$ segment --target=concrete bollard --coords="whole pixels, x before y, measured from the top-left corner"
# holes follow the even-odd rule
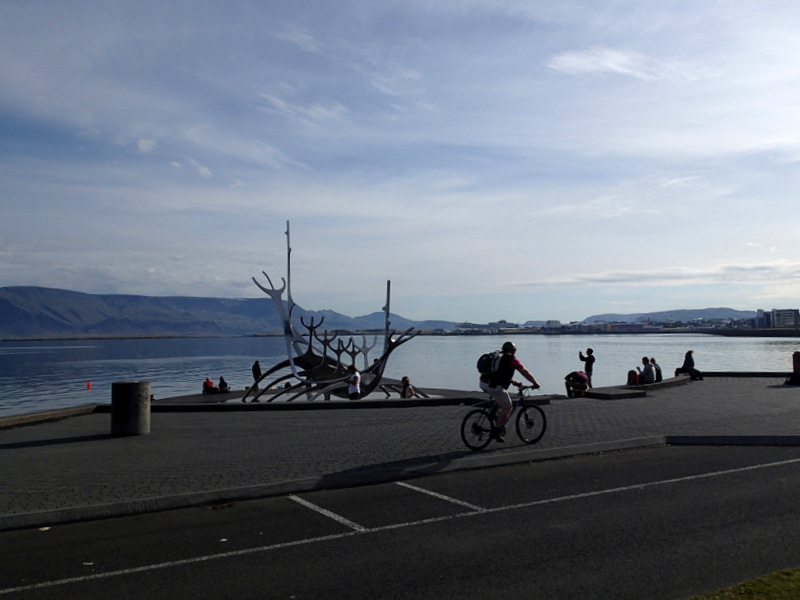
[[[133,382],[112,382],[111,418],[111,435],[116,437],[121,436],[142,435],[150,433],[150,381],[135,381]]]

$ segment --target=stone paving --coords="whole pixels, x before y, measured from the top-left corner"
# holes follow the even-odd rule
[[[800,443],[800,387],[783,386],[783,377],[716,377],[680,386],[651,391],[643,398],[600,400],[585,398],[557,399],[544,407],[548,422],[547,432],[539,444],[527,447],[510,430],[504,445],[493,443],[481,453],[465,449],[458,430],[468,406],[397,407],[395,403],[383,408],[284,410],[212,410],[201,412],[152,412],[149,435],[113,438],[110,434],[110,414],[97,412],[55,421],[0,430],[0,469],[5,484],[0,488],[0,530],[223,502],[324,488],[412,477],[419,474],[584,454],[665,443],[672,436],[698,436],[712,442],[714,436],[735,436],[740,443]]]

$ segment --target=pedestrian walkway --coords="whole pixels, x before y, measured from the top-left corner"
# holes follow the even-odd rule
[[[93,412],[59,420],[0,430],[0,469],[5,483],[0,490],[0,531],[189,506],[199,506],[318,489],[407,478],[425,474],[679,442],[800,444],[800,387],[783,386],[784,377],[767,377],[713,377],[686,385],[649,391],[646,397],[605,400],[560,397],[544,407],[549,426],[541,443],[528,447],[510,433],[503,444],[493,443],[481,453],[467,450],[460,439],[459,426],[468,406],[452,399],[429,407],[398,403],[343,402],[355,410],[333,410],[334,403],[316,403],[308,410],[281,410],[269,405],[243,407],[237,398],[225,404],[205,405],[202,410],[152,411],[149,435],[111,438],[109,412]]]

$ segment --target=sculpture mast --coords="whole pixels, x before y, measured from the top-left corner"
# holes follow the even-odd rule
[[[286,224],[286,228],[287,258],[287,299],[289,306],[289,313],[290,319],[294,305],[291,292],[291,255],[290,232],[290,223],[287,219]]]
[[[286,220],[286,226],[287,262],[287,273],[286,286],[287,296],[288,316],[286,325],[288,328],[285,332],[287,347],[290,341],[298,355],[303,354],[300,345],[303,340],[302,337],[296,329],[293,322],[292,317],[295,306],[292,296],[291,287],[291,251],[292,253],[290,238],[290,221]]]
[[[387,280],[386,303],[383,309],[385,314],[384,341],[384,353],[388,352],[389,346],[390,338],[390,290],[391,284],[390,280]]]

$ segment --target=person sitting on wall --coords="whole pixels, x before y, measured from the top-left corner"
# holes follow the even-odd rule
[[[655,374],[655,382],[658,383],[663,381],[663,375],[662,370],[660,366],[654,357],[650,357],[650,362],[653,366]]]
[[[636,367],[639,373],[638,378],[638,384],[651,384],[655,382],[655,370],[652,363],[650,362],[649,358],[645,356],[641,359],[643,367]]]
[[[230,392],[230,389],[227,383],[224,378],[225,377],[220,376],[219,382],[218,389],[220,393],[225,393]]]
[[[703,380],[702,374],[695,367],[693,355],[693,350],[688,350],[685,355],[683,365],[674,372],[676,377],[680,374],[685,374],[690,375],[691,380]]]
[[[211,394],[219,392],[219,388],[215,387],[210,379],[206,377],[206,379],[203,383],[203,389],[202,394]]]
[[[568,397],[583,396],[589,387],[589,377],[584,371],[574,371],[565,376],[565,384],[567,395]]]

